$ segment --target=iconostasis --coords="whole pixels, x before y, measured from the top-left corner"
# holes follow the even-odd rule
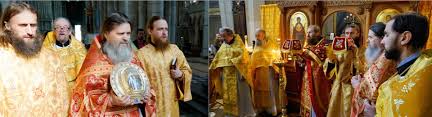
[[[417,10],[418,2],[404,2],[400,1],[396,2],[375,2],[353,1],[355,2],[347,1],[279,1],[275,2],[266,2],[266,5],[261,5],[261,27],[269,31],[269,38],[276,39],[283,52],[294,53],[293,42],[300,42],[300,47],[306,46],[307,32],[307,28],[311,25],[317,25],[321,28],[323,37],[329,39],[331,34],[335,36],[343,36],[343,30],[346,25],[354,23],[359,25],[361,29],[362,45],[366,44],[368,28],[370,25],[376,22],[386,22],[393,16],[400,13]],[[286,70],[285,68],[287,79],[291,81],[286,83],[286,87],[287,97],[289,101],[299,102],[301,86],[301,72],[297,71],[297,69],[291,69],[291,71],[289,66]],[[294,68],[302,65],[294,65]]]
[[[322,30],[322,35],[329,40],[331,32],[336,36],[343,36],[343,28],[348,24],[354,23],[359,25],[361,29],[361,34],[363,38],[367,38],[367,30],[370,25],[376,22],[386,22],[394,15],[410,11],[416,11],[419,2],[398,1],[394,2],[388,1],[384,2],[358,1],[279,1],[274,3],[278,5],[281,11],[281,40],[292,39],[300,40],[304,45],[307,34],[307,29],[309,25],[318,25]],[[366,43],[366,39],[363,39],[363,43]]]

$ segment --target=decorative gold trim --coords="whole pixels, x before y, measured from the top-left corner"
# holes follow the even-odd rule
[[[131,63],[123,62],[114,66],[112,71],[110,75],[110,83],[113,90],[116,95],[120,97],[125,96],[129,96],[136,101],[143,99],[145,94],[149,93],[149,80],[143,69],[136,65]]]

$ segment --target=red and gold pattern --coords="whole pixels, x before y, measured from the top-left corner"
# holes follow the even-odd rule
[[[290,39],[286,39],[288,40],[285,40],[282,48],[286,50],[289,50],[291,47],[292,40]]]
[[[110,87],[109,82],[109,78],[113,65],[110,59],[104,54],[102,52],[99,41],[104,41],[97,37],[96,37],[85,59],[80,72],[77,79],[77,85],[74,87],[71,101],[70,112],[71,116],[140,116],[140,114],[137,106],[133,105],[132,106],[120,107],[112,106],[110,97],[110,93],[113,93]],[[154,92],[152,95],[153,99],[147,102],[145,108],[150,108],[146,110],[146,116],[155,116],[155,111],[148,111],[155,107],[154,98]],[[131,63],[142,66],[135,55]]]
[[[346,38],[344,37],[335,37],[332,44],[333,51],[340,51],[347,50],[347,45]]]
[[[375,102],[378,94],[377,91],[378,87],[392,75],[396,72],[396,63],[393,61],[389,60],[385,58],[384,54],[382,54],[371,66],[365,73],[364,78],[360,83],[359,87],[354,88],[353,96],[352,100],[351,117],[356,117],[360,115],[363,112],[364,108],[364,100],[369,100],[369,102]]]
[[[292,40],[292,49],[295,50],[301,50],[302,48],[301,49],[302,46],[300,40],[296,39],[294,40]]]
[[[304,77],[303,78],[303,83],[301,91],[301,116],[310,116],[312,110],[314,110],[315,115],[318,117],[322,117],[326,116],[329,101],[331,85],[332,81],[327,79],[324,73],[323,66],[323,61],[327,58],[326,53],[327,49],[326,48],[327,44],[325,39],[322,39],[317,45],[307,46],[305,50],[302,55],[305,59],[306,64]]]

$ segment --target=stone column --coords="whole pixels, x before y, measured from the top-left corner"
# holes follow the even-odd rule
[[[169,9],[168,13],[170,14],[167,14],[171,16],[167,17],[169,33],[169,39],[171,43],[176,43],[176,39],[181,37],[177,37],[176,33],[177,19],[177,1],[169,1],[169,6],[168,10]]]
[[[219,0],[219,4],[221,19],[222,27],[229,27],[233,29],[234,29],[233,17],[232,8],[232,0]]]
[[[264,5],[265,4],[264,0],[247,0],[245,1],[246,9],[246,13],[247,31],[248,41],[248,45],[252,46],[252,41],[255,40],[255,31],[257,28],[261,28],[260,23],[260,5]]]
[[[146,17],[144,17],[148,14],[146,14],[146,10],[145,7],[142,7],[146,4],[145,3],[144,1],[140,1],[136,4],[138,4],[137,10],[138,9],[137,13],[138,19],[137,18],[138,22],[137,20],[138,24],[137,22],[137,28],[141,28],[145,30],[146,21]]]
[[[202,39],[203,39],[202,44],[201,55],[200,53],[201,57],[208,57],[208,53],[209,37],[209,9],[208,11],[209,7],[209,1],[204,1],[204,15],[203,20],[204,18],[203,27],[203,35]]]
[[[164,14],[164,1],[149,1],[148,3],[147,1],[147,6],[148,14],[149,14],[148,18],[151,18],[153,16],[162,16],[163,18]]]

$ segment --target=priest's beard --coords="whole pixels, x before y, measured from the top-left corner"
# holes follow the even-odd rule
[[[319,36],[317,37],[313,37],[307,40],[309,45],[314,45],[318,44],[321,39],[321,37]]]
[[[257,38],[256,45],[257,46],[262,46],[266,44],[266,41],[264,40],[258,40]]]
[[[62,43],[64,43],[68,41],[70,39],[66,36],[60,36],[55,38],[57,38],[57,42],[58,41]]]
[[[387,59],[394,60],[398,60],[401,54],[400,50],[396,48],[392,48],[388,50],[385,50],[385,56]]]
[[[354,42],[358,49],[359,47],[360,49],[361,44],[360,46],[361,42],[360,44],[361,41],[359,37],[357,38],[356,39],[355,37]]]
[[[367,64],[372,64],[382,53],[383,49],[382,49],[378,47],[374,47],[371,45],[369,45],[366,49],[365,53],[366,61],[369,63]]]
[[[122,62],[131,62],[133,55],[131,46],[129,42],[128,43],[127,45],[122,45],[114,46],[107,41],[103,44],[103,50],[108,57],[109,58],[111,59],[114,64],[116,64]]]
[[[162,39],[153,39],[155,46],[156,50],[159,50],[164,51],[168,48],[169,44],[169,40],[167,38],[166,41],[162,41]]]
[[[35,35],[37,36],[31,36],[32,39],[31,39],[26,42],[23,38],[18,36],[13,32],[9,31],[5,31],[6,35],[5,37],[10,39],[11,44],[15,50],[16,53],[26,58],[30,58],[36,56],[41,51],[42,43],[42,39],[40,35],[38,34]]]

